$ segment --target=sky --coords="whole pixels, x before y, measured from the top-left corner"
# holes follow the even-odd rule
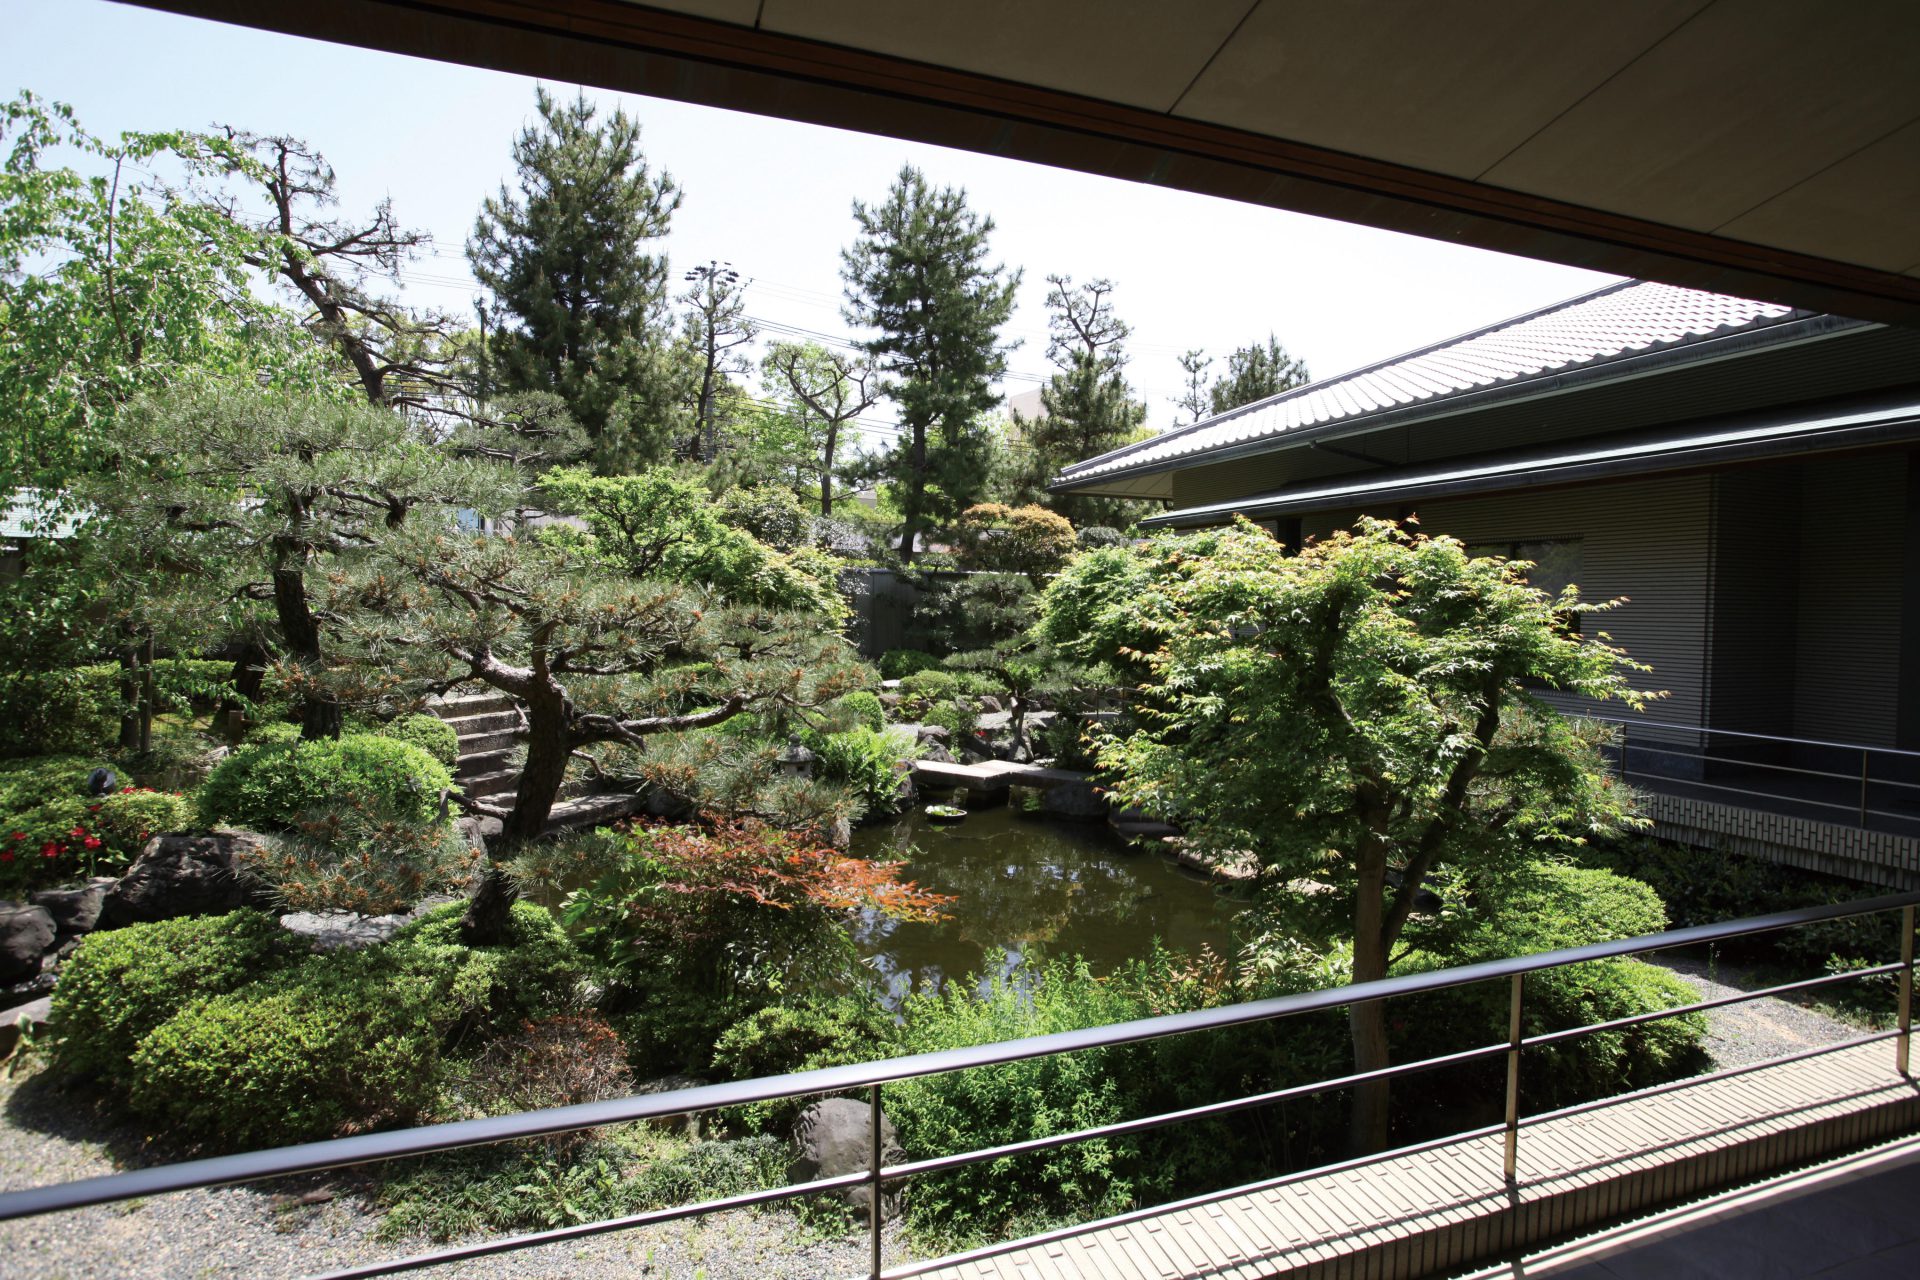
[[[1022,273],[1004,393],[1031,391],[1046,376],[1046,275],[1111,278],[1118,315],[1133,326],[1128,375],[1155,428],[1171,425],[1183,379],[1175,357],[1196,346],[1215,356],[1218,374],[1229,350],[1274,336],[1318,377],[1332,376],[1596,288],[1612,276],[1225,200],[948,149],[586,87],[588,99],[638,118],[649,165],[672,174],[685,196],[663,245],[676,283],[689,266],[727,260],[748,279],[748,314],[785,330],[846,341],[853,333],[841,318],[840,251],[853,239],[852,201],[879,202],[903,164],[914,164],[934,183],[965,188],[970,207],[993,218],[993,256]],[[343,216],[390,196],[400,223],[432,233],[435,249],[406,273],[408,300],[470,316],[477,292],[461,252],[482,199],[511,178],[510,140],[533,113],[535,81],[522,77],[298,39],[93,0],[0,0],[0,94],[26,89],[71,106],[94,134],[225,125],[306,139],[336,168]]]

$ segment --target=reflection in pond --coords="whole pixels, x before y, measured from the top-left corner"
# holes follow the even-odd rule
[[[1005,950],[1008,968],[1038,956],[1084,956],[1097,975],[1145,954],[1155,937],[1168,946],[1193,951],[1207,944],[1224,953],[1238,902],[1157,852],[1132,849],[1101,824],[1050,821],[1003,808],[976,812],[951,827],[932,824],[916,811],[894,822],[856,832],[852,852],[864,858],[906,861],[901,875],[937,892],[957,896],[948,920],[938,923],[902,923],[869,916],[856,929],[857,945],[881,979],[888,1004],[896,1004],[910,988],[981,971],[991,950]]]

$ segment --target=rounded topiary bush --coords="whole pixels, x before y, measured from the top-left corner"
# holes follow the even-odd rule
[[[18,898],[36,889],[76,882],[92,875],[115,872],[129,864],[152,834],[185,829],[193,823],[194,809],[181,795],[133,787],[103,797],[88,794],[87,779],[102,762],[82,756],[53,756],[21,761],[0,767],[0,897]]]
[[[220,917],[187,918],[140,924],[88,935],[64,965],[53,998],[52,1021],[63,1033],[54,1058],[62,1070],[119,1085],[129,1081],[129,1062],[141,1040],[193,1000],[232,991],[284,966],[293,954],[288,934],[262,912],[244,910]]]
[[[329,805],[346,804],[399,819],[429,822],[436,814],[440,792],[453,784],[448,769],[419,746],[378,735],[355,734],[332,740],[250,744],[220,762],[198,794],[199,817],[205,825],[227,823],[264,831],[286,830],[304,813]]]
[[[399,717],[389,722],[369,727],[367,733],[415,745],[449,768],[457,763],[459,751],[458,737],[454,729],[438,716],[425,713],[417,713]]]
[[[430,913],[383,943],[352,954],[318,953],[250,983],[184,1003],[140,1040],[128,1060],[129,1095],[136,1111],[212,1146],[237,1148],[278,1145],[419,1119],[432,1109],[444,1085],[447,1054],[456,1046],[473,1046],[567,1005],[581,973],[572,944],[548,912],[530,904],[515,904],[506,937],[499,946],[469,947],[458,940],[464,904],[454,903]]]
[[[879,732],[884,730],[886,721],[884,708],[876,694],[864,690],[857,690],[838,699],[836,706],[849,717],[855,725]]]

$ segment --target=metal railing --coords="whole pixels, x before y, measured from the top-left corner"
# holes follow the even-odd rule
[[[1656,791],[1664,787],[1724,795],[1747,808],[1789,813],[1798,807],[1823,811],[1833,821],[1869,830],[1872,817],[1920,825],[1920,783],[1886,776],[1884,763],[1904,762],[1910,775],[1920,780],[1920,751],[1723,729],[1699,725],[1583,714],[1577,717],[1621,729],[1618,742],[1606,749],[1617,764],[1622,779]],[[1763,777],[1813,780],[1798,790],[1765,790],[1704,776],[1696,778],[1657,769],[1632,769],[1635,756],[1758,772]],[[1717,738],[1732,743],[1752,742],[1826,757],[1826,766],[1781,763],[1747,755],[1716,754],[1712,745]],[[1702,741],[1698,749],[1676,744],[1675,736],[1694,736]],[[1883,807],[1900,799],[1911,799],[1913,807],[1904,811]],[[1874,759],[1884,761],[1880,775],[1874,776]]]
[[[1098,1139],[1121,1136],[1476,1061],[1506,1058],[1504,1122],[1435,1140],[1423,1147],[1503,1132],[1505,1177],[1514,1182],[1523,1124],[1607,1106],[1607,1098],[1522,1118],[1520,1084],[1525,1050],[1747,1001],[1897,974],[1897,1026],[1814,1049],[1673,1082],[1641,1093],[1666,1091],[1855,1046],[1895,1039],[1895,1069],[1909,1076],[1917,892],[1791,911],[1275,998],[952,1050],[531,1112],[378,1133],[180,1163],[0,1194],[0,1222],[191,1189],[244,1183],[772,1100],[865,1090],[871,1110],[869,1165],[864,1171],[599,1221],[484,1241],[327,1272],[315,1280],[358,1280],[842,1189],[868,1187],[872,1278],[897,1280],[948,1264],[950,1259],[884,1269],[881,1264],[882,1194],[905,1179]],[[880,1117],[882,1087],[888,1083],[1093,1048],[1136,1043],[1501,980],[1510,984],[1508,1036],[1500,1043],[1051,1136],[891,1165],[883,1164]],[[1524,1035],[1526,978],[1555,968],[1897,910],[1901,912],[1899,960],[1863,969],[1793,982],[1569,1029]]]

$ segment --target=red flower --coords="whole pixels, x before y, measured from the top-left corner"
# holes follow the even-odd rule
[[[82,826],[76,826],[70,830],[69,835],[76,838],[84,836],[87,830]]]
[[[87,806],[88,812],[98,812],[102,806],[98,803]]]
[[[20,831],[14,831],[9,834],[9,839],[16,842],[25,839],[25,833]]]
[[[96,836],[87,836],[83,842],[84,847],[89,850],[94,850],[98,849],[102,846],[102,842],[100,838]]]
[[[9,862],[14,861],[14,853],[10,850],[0,850],[0,863]]]
[[[42,845],[40,852],[43,857],[51,858],[57,856],[60,851],[60,846],[55,842],[51,840]]]

